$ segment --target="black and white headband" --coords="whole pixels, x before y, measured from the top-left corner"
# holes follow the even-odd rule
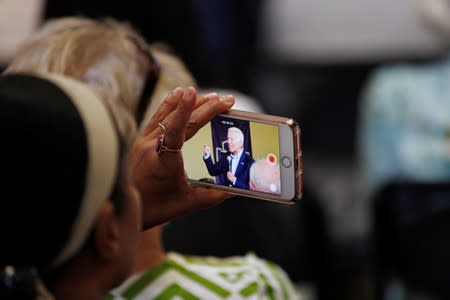
[[[34,158],[47,161],[35,163],[40,168],[44,168],[48,165],[51,171],[46,170],[42,171],[49,179],[48,187],[41,187],[46,180],[37,177],[35,186],[28,176],[27,170],[16,170],[13,163],[7,165],[12,176],[2,189],[9,195],[26,198],[30,195],[36,199],[11,199],[15,201],[23,201],[24,211],[26,216],[27,203],[34,201],[44,201],[46,206],[51,206],[53,202],[62,210],[49,212],[47,207],[40,207],[35,203],[29,204],[38,214],[44,212],[42,222],[52,222],[53,216],[59,221],[63,216],[57,216],[58,212],[63,215],[64,203],[57,203],[61,193],[60,201],[65,201],[65,196],[72,192],[81,196],[74,200],[76,209],[69,209],[73,215],[73,220],[68,220],[67,235],[60,235],[64,241],[54,249],[51,257],[46,257],[47,266],[55,267],[66,262],[78,252],[85,243],[91,231],[101,207],[111,194],[118,176],[120,159],[119,140],[111,115],[100,99],[84,84],[65,76],[53,74],[40,75],[10,74],[0,78],[0,110],[0,121],[5,125],[6,139],[12,140],[10,149],[1,150],[2,156],[9,156],[18,161],[18,168],[28,163],[34,165],[32,158],[25,157],[22,164],[21,155],[15,153],[14,146],[20,152],[33,154],[33,148],[44,157]],[[59,90],[63,93],[47,93],[41,88],[42,92],[35,95],[27,95],[26,90],[30,83],[45,84]],[[59,177],[72,177],[70,167],[81,165],[77,176],[72,176],[81,182],[77,184],[67,183],[67,187],[61,188],[52,182],[64,182]],[[6,215],[9,206],[18,216],[11,216],[12,221],[16,217],[20,221],[20,206],[13,204],[4,206]],[[71,140],[70,134],[76,131],[83,131],[81,142]],[[51,232],[34,232],[31,226],[30,233],[51,239]],[[25,141],[30,134],[34,142],[30,145],[14,137],[22,134]],[[32,248],[18,251],[27,251],[31,256],[43,245],[32,245]],[[63,157],[67,151],[67,166],[57,163],[56,157]],[[20,190],[22,184],[26,190],[28,183],[37,191],[35,195],[30,192]],[[11,247],[24,248],[25,242],[10,242]],[[27,213],[31,224],[40,222],[32,213]],[[36,124],[36,135],[32,131],[28,122],[31,118]],[[58,153],[52,157],[52,136],[64,138],[55,138],[54,147]],[[52,227],[36,224],[35,228],[57,228],[58,224],[52,224]],[[71,130],[72,124],[78,124],[85,130]],[[45,199],[46,195],[38,194],[42,190],[50,194],[53,200]],[[25,182],[15,183],[22,178],[20,171],[24,174]],[[76,163],[79,156],[83,156],[82,163]],[[47,151],[36,147],[48,148],[50,154],[46,155]],[[28,152],[23,151],[22,147],[30,147]],[[14,248],[7,254],[13,257]],[[2,157],[3,161],[8,161],[9,157]],[[39,145],[39,138],[43,141],[43,145]],[[58,115],[60,111],[62,116],[58,121]],[[46,123],[46,117],[49,124],[42,125],[39,123]],[[19,100],[15,101],[15,93]],[[36,171],[29,168],[30,173]],[[18,231],[20,236],[24,231]],[[22,87],[26,91],[19,91]],[[28,94],[32,94],[32,88]]]
[[[118,136],[111,118],[111,116],[103,104],[93,92],[85,85],[72,79],[58,75],[47,75],[46,78],[56,84],[68,94],[77,108],[86,128],[89,159],[87,169],[86,183],[83,197],[78,215],[72,228],[72,234],[59,254],[51,264],[56,265],[61,264],[76,253],[84,243],[91,230],[101,206],[110,195],[117,176],[119,165],[119,147]]]

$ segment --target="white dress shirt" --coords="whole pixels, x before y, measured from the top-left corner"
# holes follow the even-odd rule
[[[230,155],[231,159],[232,157],[231,164],[231,173],[234,175],[236,171],[241,157],[243,152],[243,149],[241,149],[239,153],[235,155],[231,154]]]

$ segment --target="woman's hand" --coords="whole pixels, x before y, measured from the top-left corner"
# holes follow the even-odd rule
[[[138,136],[130,151],[132,172],[134,179],[143,199],[143,213],[144,229],[163,223],[179,215],[217,204],[230,196],[225,192],[202,188],[192,188],[189,184],[185,175],[182,156],[179,150],[183,145],[184,141],[190,138],[216,115],[230,109],[234,102],[233,96],[220,97],[216,94],[210,94],[197,98],[196,90],[191,87],[185,90],[178,88],[168,95],[162,103],[142,134]],[[163,134],[162,143],[164,147],[157,153],[158,142]]]

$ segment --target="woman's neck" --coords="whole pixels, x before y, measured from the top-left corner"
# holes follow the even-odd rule
[[[145,271],[163,262],[166,258],[166,253],[164,249],[161,237],[162,224],[146,231],[142,233],[139,247],[138,252],[138,257],[135,265],[134,272],[137,273]]]
[[[52,288],[52,293],[55,299],[56,300],[62,300],[60,299],[69,300],[77,300],[81,299],[88,300],[97,300],[101,299],[107,293],[108,289],[104,289],[95,284],[94,275],[93,275],[82,278],[62,280],[55,284]]]
[[[82,299],[85,300],[98,300],[103,298],[106,293],[110,290],[113,285],[111,274],[115,274],[113,270],[104,265],[99,264],[98,260],[91,255],[88,255],[76,258],[68,265],[63,267],[64,269],[53,276],[50,280],[48,287],[55,299],[56,300],[76,300]]]

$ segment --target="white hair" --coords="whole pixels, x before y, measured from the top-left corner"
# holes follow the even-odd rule
[[[238,141],[242,142],[242,145],[244,140],[244,135],[242,131],[239,128],[235,127],[230,127],[229,129],[228,127],[228,132],[230,132],[234,136],[236,137]]]
[[[280,169],[278,164],[271,164],[265,159],[261,159],[256,161],[251,165],[250,170],[250,183],[254,185],[255,190],[265,192],[276,193],[280,193]]]

